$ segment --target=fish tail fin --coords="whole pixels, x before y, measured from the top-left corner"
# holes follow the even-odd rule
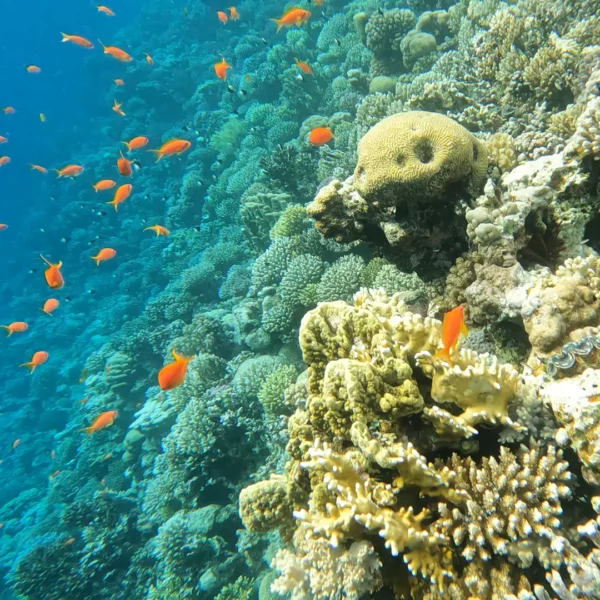
[[[69,40],[69,36],[66,34],[62,32],[60,32],[60,33],[62,37],[62,42],[68,42]]]
[[[35,369],[37,365],[36,365],[32,362],[28,362],[26,363],[20,364],[19,367],[25,367],[29,369],[29,373],[32,374]]]
[[[92,188],[94,189],[97,194],[98,190],[95,185],[96,184],[91,184]]]
[[[97,257],[93,256],[90,256],[90,259],[94,260],[96,262],[96,266],[99,266],[100,261]]]
[[[8,326],[1,325],[0,327],[6,330],[7,334],[7,337],[9,337],[11,336],[13,332],[10,330]]]
[[[114,208],[117,213],[118,211],[118,205],[113,199],[112,201],[108,201],[107,204],[113,205]]]
[[[107,48],[106,47],[101,41],[98,37],[98,42],[99,42],[103,49]]]
[[[56,169],[51,169],[60,177],[61,176],[60,174],[60,170]]]
[[[443,348],[439,350],[434,354],[434,358],[437,358],[445,360],[449,362],[450,360],[450,349],[446,348]]]
[[[120,142],[125,145],[127,147],[127,151],[130,152],[131,150],[129,143],[125,141]]]
[[[85,433],[88,436],[90,436],[93,432],[92,426],[88,426],[90,427],[83,428],[79,430],[81,433]]]
[[[54,316],[49,312],[48,312],[42,308],[40,308],[41,309],[39,310],[48,316],[52,316],[50,317]]]
[[[161,149],[151,149],[147,151],[150,152],[155,153],[156,157],[156,162],[159,162],[161,159],[163,155],[160,150]]]
[[[283,25],[281,19],[277,19],[273,18],[269,20],[275,23],[276,23],[277,27],[276,33],[278,33]]]

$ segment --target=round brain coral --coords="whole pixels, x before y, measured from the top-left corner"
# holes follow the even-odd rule
[[[358,161],[354,175],[354,184],[359,193],[369,201],[377,201],[384,205],[397,205],[409,202],[438,201],[447,197],[447,193],[465,187],[471,193],[477,193],[486,181],[487,157],[485,146],[466,129],[448,117],[439,114],[420,111],[413,111],[398,114],[385,118],[368,131],[358,144]]]

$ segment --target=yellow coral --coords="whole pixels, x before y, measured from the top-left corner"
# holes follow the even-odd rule
[[[486,180],[487,156],[484,145],[463,127],[448,117],[438,114],[419,111],[398,114],[385,118],[367,132],[360,142],[358,148],[358,160],[354,176],[354,184],[359,193],[368,199],[384,199],[388,195],[388,204],[397,205],[407,201],[441,200],[444,192],[449,186],[462,182],[474,190],[479,190]]]
[[[253,484],[243,489],[239,497],[240,510],[240,516],[245,527],[250,531],[260,533],[268,532],[283,526],[289,525],[291,520],[291,506],[287,497],[287,486],[286,479],[281,476],[272,475],[270,479]]]

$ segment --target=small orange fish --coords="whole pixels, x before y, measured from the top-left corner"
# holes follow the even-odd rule
[[[227,76],[227,69],[233,68],[225,61],[227,60],[223,57],[221,62],[217,63],[213,65],[215,73],[220,80],[225,81]]]
[[[132,57],[128,53],[121,49],[115,46],[106,46],[99,40],[98,40],[102,47],[105,54],[108,54],[114,58],[122,62],[128,62],[132,61]]]
[[[76,540],[76,538],[75,537],[71,537],[65,541],[64,546],[67,547],[73,544]]]
[[[129,142],[123,141],[122,143],[126,146],[128,151],[140,149],[146,146],[149,141],[147,137],[142,136],[138,136],[133,138]]]
[[[0,157],[0,167],[4,166],[10,163],[11,162],[11,158],[8,156],[4,156]]]
[[[16,439],[12,442],[11,446],[12,450],[14,450],[20,445],[21,441],[20,439]]]
[[[300,68],[302,72],[308,75],[312,75],[313,71],[311,67],[305,62],[300,61],[296,58],[294,58],[295,64]]]
[[[100,483],[100,485],[104,487],[106,486],[106,482],[104,478],[102,479],[101,479],[99,483]]]
[[[316,127],[310,131],[309,135],[308,140],[310,144],[316,146],[320,146],[328,143],[333,139],[333,135],[329,127]]]
[[[6,106],[2,108],[2,111],[5,113],[3,114],[11,115],[16,113],[16,110],[11,106]]]
[[[43,306],[40,310],[50,316],[58,307],[59,306],[59,302],[56,298],[51,298],[45,301]]]
[[[77,404],[83,405],[87,403],[89,399],[89,397],[85,397],[77,402],[79,403]]]
[[[89,369],[86,368],[82,369],[78,382],[80,383],[84,382],[88,375],[88,370]]]
[[[231,6],[229,8],[230,18],[234,21],[235,21],[239,20],[240,16],[236,8],[237,7]]]
[[[60,169],[54,169],[54,170],[59,178],[67,177],[68,178],[74,178],[78,176],[83,172],[84,168],[83,166],[74,164],[70,164]]]
[[[117,161],[117,167],[118,171],[122,176],[127,177],[131,176],[132,172],[132,161],[130,161],[123,156],[122,152],[120,152],[120,157]]]
[[[6,326],[0,324],[0,328],[7,330],[7,337],[10,337],[14,333],[18,333],[26,331],[28,329],[28,325],[26,322],[22,322],[16,321],[18,322],[13,322]]]
[[[41,68],[35,65],[28,65],[25,67],[28,73],[37,74],[41,72]]]
[[[95,46],[88,40],[82,36],[66,34],[61,32],[62,42],[70,42],[74,44],[78,45],[87,49],[91,49]]]
[[[111,411],[106,411],[97,416],[89,427],[84,428],[79,431],[85,432],[88,436],[95,432],[103,429],[112,425],[113,425],[114,421],[118,415],[118,411],[114,410],[109,410]]]
[[[46,117],[44,113],[39,113],[38,117],[39,117],[40,122],[45,123],[46,121]]]
[[[116,86],[124,86],[125,84],[123,79],[119,78],[115,79],[112,81],[114,82]]]
[[[43,174],[47,174],[47,169],[41,166],[34,164],[29,164],[30,168],[33,170],[35,170]]]
[[[126,116],[126,112],[125,114],[121,109],[122,103],[117,103],[116,98],[113,102],[112,110],[117,114],[122,117]]]
[[[7,143],[8,141],[8,139],[6,137],[2,136],[0,136],[0,144]]]
[[[64,285],[64,279],[59,269],[62,267],[62,260],[55,264],[50,263],[49,261],[40,254],[40,257],[48,266],[44,273],[45,279],[48,285],[52,289],[61,289]]]
[[[38,351],[33,354],[31,361],[18,365],[21,367],[25,367],[29,368],[31,374],[36,368],[37,367],[43,364],[48,360],[49,356],[48,352],[44,351]]]
[[[52,450],[50,454],[51,459],[54,460],[56,457],[56,451],[54,450]]]
[[[278,19],[269,19],[277,24],[277,32],[279,32],[282,27],[286,27],[299,26],[307,22],[311,16],[311,12],[301,8],[293,7],[288,10]]]
[[[217,15],[219,20],[222,24],[226,24],[228,20],[227,14],[225,12],[221,11],[217,11]]]
[[[102,460],[105,461],[110,459],[111,457],[112,459],[113,454],[114,453],[110,452],[103,456]]]
[[[116,251],[111,248],[102,248],[96,256],[89,257],[93,260],[96,261],[96,265],[99,266],[100,262],[104,262],[105,261],[110,260],[116,256]]]
[[[163,236],[167,236],[171,233],[170,232],[166,227],[159,225],[155,225],[144,228],[144,231],[151,230],[155,232],[157,237],[162,235]]]
[[[100,180],[96,183],[91,185],[96,192],[100,191],[103,191],[111,189],[116,185],[116,182],[112,180],[104,179],[106,180]]]
[[[441,338],[442,348],[434,356],[450,362],[450,353],[455,349],[460,335],[468,335],[468,330],[464,322],[464,310],[463,306],[458,306],[443,315]]]
[[[49,475],[49,480],[52,481],[60,472],[60,470],[57,470],[55,471]]]
[[[146,61],[148,65],[153,66],[154,62],[152,58],[149,54],[145,53],[144,54],[146,58]]]
[[[161,369],[158,374],[158,382],[161,389],[165,391],[173,389],[182,384],[186,376],[188,363],[194,360],[195,356],[189,357],[185,357],[178,355],[173,349],[172,354],[174,362],[168,364]]]
[[[0,231],[3,230],[7,229],[8,227],[8,225],[6,224],[0,223]]]
[[[97,10],[102,13],[106,15],[111,17],[115,16],[115,13],[109,8],[103,5],[96,5]]]
[[[191,142],[181,139],[171,139],[163,144],[159,149],[149,150],[149,152],[153,152],[157,157],[156,162],[160,161],[164,155],[165,156],[176,154],[180,155],[186,151],[191,147]]]
[[[118,187],[115,193],[112,201],[106,203],[114,206],[115,211],[118,211],[118,205],[126,200],[130,196],[132,189],[132,184],[125,184]]]

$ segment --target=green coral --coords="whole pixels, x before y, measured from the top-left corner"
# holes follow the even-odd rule
[[[277,221],[270,230],[270,236],[271,240],[283,237],[290,237],[301,234],[310,222],[305,207],[300,205],[292,205],[285,208]]]
[[[342,257],[326,270],[321,280],[318,284],[316,290],[317,302],[325,302],[335,300],[340,300],[351,301],[353,294],[360,288],[361,274],[365,266],[364,260],[360,257],[355,255],[350,255]]]
[[[274,416],[289,414],[293,411],[294,407],[287,404],[285,396],[285,389],[295,382],[298,374],[296,368],[292,365],[285,365],[266,377],[258,393],[258,398],[262,405],[267,415]]]

